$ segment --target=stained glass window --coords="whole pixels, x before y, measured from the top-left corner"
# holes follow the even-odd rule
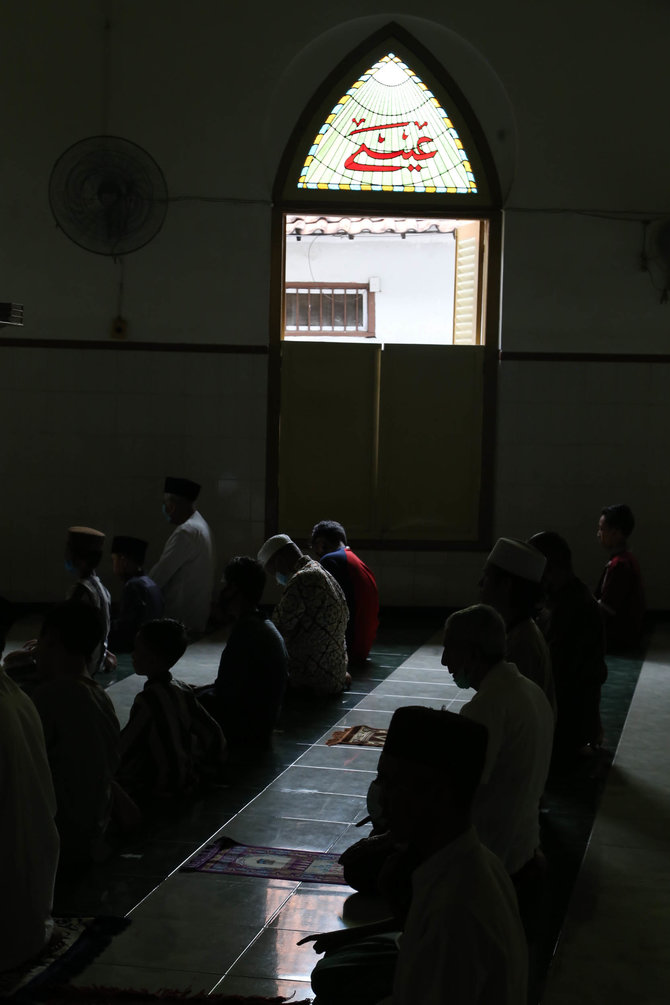
[[[319,190],[347,190],[422,193],[477,194],[477,184],[467,153],[448,114],[426,85],[399,56],[388,53],[359,78],[334,107],[317,134],[303,166],[297,188]]]

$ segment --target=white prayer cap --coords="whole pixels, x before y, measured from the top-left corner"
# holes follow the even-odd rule
[[[505,571],[526,580],[537,583],[541,581],[546,565],[546,558],[539,550],[519,540],[499,538],[487,559],[487,564],[492,564]]]
[[[260,549],[257,556],[258,561],[265,567],[272,557],[285,546],[294,543],[288,535],[284,534],[278,534],[269,538]]]

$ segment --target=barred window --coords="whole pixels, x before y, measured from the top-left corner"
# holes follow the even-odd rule
[[[302,333],[326,333],[372,337],[375,333],[374,316],[374,293],[370,292],[368,284],[356,283],[343,284],[327,283],[292,283],[287,281],[285,288],[285,332],[295,335]]]

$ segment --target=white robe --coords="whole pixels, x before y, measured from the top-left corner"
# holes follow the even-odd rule
[[[199,512],[195,511],[191,517],[176,528],[166,542],[162,555],[148,575],[161,588],[165,601],[165,617],[178,619],[190,632],[201,632],[205,630],[210,614],[214,573],[214,551],[211,533],[208,525]]]
[[[534,682],[521,675],[514,664],[502,661],[491,668],[483,679],[475,696],[462,707],[461,714],[485,726],[488,732],[486,761],[480,785],[475,795],[473,807],[473,820],[482,843],[498,856],[512,877],[530,860],[539,846],[539,802],[547,779],[553,743],[554,717],[546,696]]]
[[[444,1005],[526,1005],[527,950],[513,886],[499,860],[481,844],[472,828],[417,867],[412,878],[412,900],[404,931],[399,940],[399,954],[391,999],[386,999],[379,1005]]]
[[[55,876],[59,851],[59,839],[55,824],[56,802],[40,719],[34,704],[5,673],[0,669],[0,902],[5,920],[0,941],[0,971],[9,970],[38,954],[46,944],[53,930],[51,911]]]

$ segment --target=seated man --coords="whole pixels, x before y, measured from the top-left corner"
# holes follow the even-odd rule
[[[214,551],[210,528],[194,505],[202,486],[188,479],[167,477],[164,484],[163,514],[175,528],[166,543],[160,558],[150,571],[149,576],[158,585],[164,596],[166,616],[181,621],[192,638],[202,635],[206,629],[210,614],[214,574]]]
[[[554,717],[546,697],[537,685],[523,676],[513,664],[504,661],[506,640],[504,621],[493,608],[479,604],[454,613],[446,620],[442,664],[447,667],[458,687],[474,689],[477,693],[461,710],[462,715],[485,726],[488,731],[486,762],[473,805],[473,819],[482,842],[500,858],[516,887],[522,916],[529,930],[537,902],[543,869],[542,858],[539,848],[539,805],[549,770],[553,743]]]
[[[370,569],[348,548],[346,533],[342,525],[334,521],[321,521],[312,529],[311,548],[323,567],[335,578],[343,590],[349,610],[349,619],[346,632],[347,647],[350,666],[364,664],[367,659],[377,631],[379,620],[379,599],[376,581]]]
[[[556,689],[557,717],[554,745],[555,763],[574,761],[577,755],[591,752],[602,743],[602,729],[600,717],[600,700],[601,688],[607,677],[603,624],[598,606],[588,587],[574,574],[570,549],[566,541],[557,533],[544,531],[531,536],[529,543],[545,555],[547,563],[543,579],[546,597],[538,622],[549,646]]]
[[[479,586],[481,602],[495,608],[502,617],[506,626],[506,659],[517,667],[521,674],[533,681],[544,691],[555,715],[556,711],[555,689],[549,649],[534,619],[542,593],[541,583],[546,561],[544,555],[524,542],[500,537],[487,559]]]
[[[102,559],[105,535],[101,532],[88,527],[69,527],[66,545],[65,560],[66,568],[72,573],[78,575],[78,579],[67,595],[67,599],[79,603],[87,604],[99,612],[102,625],[101,637],[91,657],[88,670],[94,674],[105,667],[108,637],[111,617],[111,599],[108,591],[97,576],[96,569]]]
[[[33,703],[4,672],[0,670],[0,899],[5,917],[0,942],[0,972],[16,968],[42,951],[52,937],[54,925],[51,915],[54,885],[59,852],[59,840],[55,821],[56,801],[41,722]]]
[[[136,674],[147,677],[147,682],[135,698],[128,722],[121,734],[121,762],[116,780],[137,803],[145,803],[153,797],[188,793],[194,791],[201,782],[219,780],[226,757],[226,741],[219,726],[200,704],[191,686],[173,678],[170,671],[186,650],[188,639],[184,625],[171,619],[160,619],[144,624],[138,632],[132,657]]]
[[[347,656],[345,634],[348,615],[346,600],[340,587],[333,577],[316,562],[306,557],[287,535],[279,534],[268,539],[258,553],[258,562],[285,587],[283,595],[273,614],[273,621],[284,639],[289,657],[289,687],[308,694],[325,696],[341,693],[351,680],[347,670]]]
[[[260,563],[249,557],[239,556],[232,559],[224,570],[218,608],[223,621],[233,626],[221,656],[217,678],[213,685],[195,690],[199,700],[221,726],[230,746],[242,743],[264,744],[269,740],[277,721],[288,678],[288,656],[284,642],[275,625],[262,614],[259,607],[267,576]]]
[[[105,534],[92,528],[76,526],[68,529],[65,550],[65,567],[68,573],[79,577],[67,594],[67,599],[90,607],[99,613],[100,635],[89,661],[87,669],[93,675],[105,668],[110,660],[114,664],[115,660],[107,650],[107,641],[110,625],[110,612],[111,602],[109,593],[100,580],[95,571],[102,558]],[[5,659],[4,666],[9,675],[27,694],[32,695],[34,689],[43,681],[36,658],[37,639],[26,642],[22,649],[9,653]]]
[[[606,507],[601,512],[597,534],[603,548],[609,552],[611,557],[604,570],[595,591],[595,597],[600,607],[606,634],[607,652],[625,651],[640,645],[645,611],[644,594],[641,573],[637,559],[628,548],[628,539],[635,526],[634,516],[630,508],[623,503]]]
[[[481,844],[471,822],[471,806],[485,761],[487,740],[485,728],[450,712],[421,707],[403,707],[394,712],[378,767],[378,780],[392,836],[398,846],[412,851],[416,864],[413,872],[411,903],[398,940],[397,958],[391,941],[371,933],[397,928],[397,919],[368,928],[347,930],[316,937],[316,952],[335,947],[315,968],[311,977],[317,1005],[348,1003],[366,1005],[383,1000],[382,1005],[441,1005],[450,1001],[462,1005],[526,1005],[527,952],[513,887],[499,860]]]
[[[124,582],[118,617],[112,619],[109,638],[110,649],[114,652],[132,652],[137,632],[143,623],[162,617],[164,604],[161,591],[154,581],[144,573],[143,565],[148,545],[146,541],[131,536],[115,536],[112,542],[112,571]]]
[[[57,801],[56,823],[61,840],[61,860],[68,864],[103,859],[110,852],[104,838],[112,811],[112,781],[118,764],[120,727],[112,702],[103,688],[89,676],[86,667],[100,637],[101,625],[99,613],[91,606],[69,602],[54,606],[45,616],[37,647],[38,668],[44,683],[35,689],[32,697],[41,718]]]

